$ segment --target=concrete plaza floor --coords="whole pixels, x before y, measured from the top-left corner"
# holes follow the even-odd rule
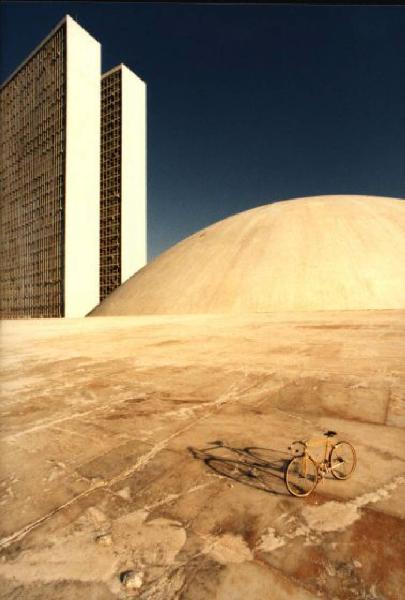
[[[1,324],[1,469],[0,598],[99,600],[133,598],[152,600],[326,599],[399,599],[404,590],[405,518],[405,311],[278,313],[236,316],[99,317],[68,320],[26,320]],[[324,480],[310,497],[298,500],[287,493],[283,478],[291,441],[321,434],[331,428],[357,448],[358,466],[349,481]]]

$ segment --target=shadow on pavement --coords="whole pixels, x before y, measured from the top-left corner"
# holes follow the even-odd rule
[[[285,469],[291,457],[288,453],[274,449],[257,447],[235,448],[222,441],[213,441],[208,448],[200,449],[190,447],[188,448],[194,458],[201,460],[213,471],[217,474],[234,480],[240,483],[271,493],[290,496],[284,484],[284,475]]]

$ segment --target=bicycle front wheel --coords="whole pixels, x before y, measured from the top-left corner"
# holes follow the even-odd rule
[[[330,463],[332,474],[335,478],[340,480],[347,479],[353,472],[356,466],[357,459],[355,451],[353,447],[350,443],[342,441],[337,443],[332,449],[330,455]]]
[[[302,457],[294,457],[289,463],[286,470],[285,479],[286,486],[289,492],[293,495],[299,497],[307,496],[313,491],[317,484],[318,478],[318,474],[316,465],[313,459],[307,455]]]

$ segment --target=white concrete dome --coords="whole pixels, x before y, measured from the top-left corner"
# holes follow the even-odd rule
[[[91,314],[98,316],[107,315],[220,313],[238,313],[284,311],[392,309],[405,308],[405,202],[400,199],[380,197],[343,195],[300,198],[265,205],[235,215],[198,232],[172,247],[138,272],[103,301]]]

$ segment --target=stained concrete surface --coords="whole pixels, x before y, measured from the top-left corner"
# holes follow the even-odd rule
[[[181,600],[298,599],[399,599],[404,589],[405,532],[404,349],[405,311],[340,312],[287,313],[235,316],[114,317],[67,320],[35,320],[2,323],[2,339],[0,597],[6,599],[122,599]],[[288,495],[283,479],[290,441],[323,433],[332,428],[355,446],[358,456],[357,469],[349,481],[324,480],[307,500]]]

